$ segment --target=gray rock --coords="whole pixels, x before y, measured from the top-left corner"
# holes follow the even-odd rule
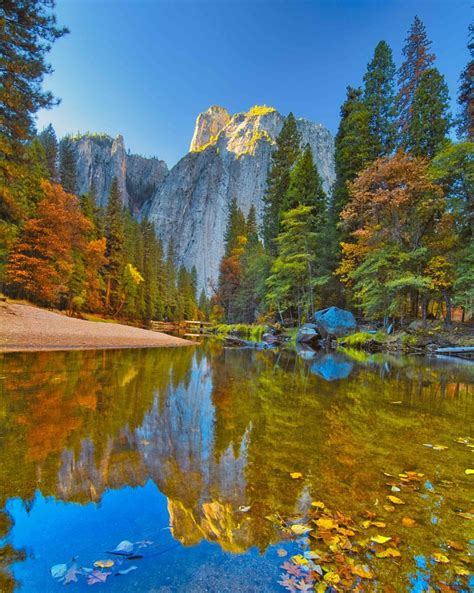
[[[314,315],[314,321],[318,329],[322,336],[326,336],[329,335],[337,337],[342,337],[354,332],[357,326],[356,321],[353,314],[349,311],[344,310],[337,307],[331,307],[318,311]]]
[[[148,158],[127,153],[125,149],[123,137],[119,135],[114,139],[104,134],[85,134],[71,137],[76,154],[76,162],[78,193],[83,194],[88,192],[93,184],[95,188],[97,204],[102,206],[106,205],[113,178],[116,177],[123,204],[131,207],[132,211],[138,213],[144,202],[150,199],[168,172],[166,164],[156,158]]]
[[[312,344],[316,344],[321,337],[319,333],[315,324],[308,323],[301,326],[298,331],[296,338],[296,343]]]
[[[256,207],[258,223],[262,223],[263,199],[272,152],[275,146],[275,140],[283,125],[284,117],[272,109],[237,114],[231,117],[223,108],[213,107],[198,117],[191,145],[192,150],[172,168],[157,189],[152,199],[142,207],[141,216],[147,216],[153,223],[165,246],[170,237],[175,237],[177,261],[189,269],[195,264],[198,275],[198,291],[203,287],[209,296],[217,281],[219,265],[224,249],[224,235],[230,202],[235,197],[240,208],[247,215],[252,204]],[[330,132],[320,125],[302,119],[297,122],[302,135],[303,144],[309,143],[313,151],[314,159],[322,178],[325,190],[329,193],[335,177],[334,168],[334,142]]]

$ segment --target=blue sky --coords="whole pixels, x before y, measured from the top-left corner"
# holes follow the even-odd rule
[[[66,133],[92,131],[123,134],[126,145],[133,152],[163,158],[170,166],[187,153],[197,114],[213,104],[222,105],[232,112],[244,111],[256,104],[268,104],[285,114],[292,110],[297,117],[304,117],[325,124],[334,134],[337,130],[340,104],[344,100],[346,85],[359,85],[377,42],[384,38],[393,49],[396,63],[400,63],[403,43],[414,16],[418,14],[425,23],[437,57],[437,66],[446,77],[454,107],[459,75],[467,60],[467,28],[472,15],[472,0],[213,0],[57,0],[57,11],[60,24],[69,27],[71,33],[57,42],[49,56],[55,72],[45,80],[45,86],[63,100],[59,107],[39,113],[38,128],[51,122],[60,136]]]

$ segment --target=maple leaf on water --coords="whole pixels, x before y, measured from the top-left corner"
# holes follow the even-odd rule
[[[104,583],[108,577],[113,573],[109,572],[103,572],[99,570],[94,570],[89,574],[87,582],[89,586],[98,583]]]
[[[300,568],[292,563],[288,561],[286,561],[280,566],[291,575],[298,577],[302,576],[302,572]]]
[[[63,582],[65,586],[73,582],[77,582],[78,581],[77,576],[83,573],[77,568],[77,564],[73,564],[67,571],[64,576]]]
[[[292,593],[296,593],[297,591],[296,584],[296,580],[292,578],[286,573],[280,575],[280,579],[278,583]]]
[[[313,586],[312,582],[310,583],[309,583],[304,580],[300,580],[300,581],[296,583],[296,588],[300,591],[304,593],[306,593],[313,590]]]

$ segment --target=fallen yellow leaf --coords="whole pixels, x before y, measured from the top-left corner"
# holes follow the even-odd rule
[[[277,549],[277,554],[279,557],[283,557],[287,556],[287,551],[284,549],[281,548]]]
[[[373,542],[381,544],[385,543],[391,540],[392,538],[388,536],[377,535],[372,537],[369,539]]]
[[[308,563],[308,561],[303,555],[299,554],[291,557],[290,559],[294,564],[299,565],[307,565]]]
[[[299,479],[303,477],[303,474],[299,472],[293,472],[289,474],[292,479]]]
[[[438,563],[449,563],[449,558],[445,555],[439,552],[433,552],[432,555],[433,560]]]
[[[388,495],[387,497],[392,503],[397,505],[401,505],[405,504],[401,499],[397,497],[392,495]]]
[[[375,554],[377,558],[389,558],[400,557],[401,553],[396,549],[392,548],[388,548],[384,550]]]
[[[373,574],[367,566],[355,565],[351,567],[351,571],[353,574],[362,578],[369,579],[373,579],[374,577],[374,572]]]
[[[410,528],[415,526],[416,525],[416,521],[413,519],[408,517],[404,517],[402,520],[402,524],[404,527],[408,527]]]
[[[114,565],[114,561],[112,560],[107,560],[99,560],[95,562],[94,561],[94,566],[102,568],[108,568],[113,566]]]
[[[311,503],[311,507],[312,506],[316,508],[323,509],[325,508],[325,504],[323,502],[319,501],[315,501]]]
[[[383,508],[388,512],[393,512],[395,511],[395,507],[391,505],[383,505]]]
[[[301,535],[309,532],[313,530],[312,529],[305,525],[297,524],[293,525],[290,528],[293,533],[297,535]]]
[[[473,475],[474,473],[474,469],[466,469],[465,472],[466,475]]]
[[[329,571],[331,572],[327,572],[324,576],[324,581],[325,581],[330,584],[338,584],[340,581],[340,577],[337,573],[333,572]]]
[[[338,524],[330,518],[320,517],[316,522],[317,526],[319,527],[330,530],[335,528],[338,527]]]

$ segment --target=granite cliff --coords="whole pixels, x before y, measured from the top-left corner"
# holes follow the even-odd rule
[[[229,205],[234,197],[245,214],[255,204],[259,224],[262,218],[267,176],[276,139],[284,123],[284,117],[271,107],[257,106],[244,113],[230,114],[224,107],[213,106],[197,117],[189,152],[169,171],[164,161],[130,154],[126,151],[122,135],[113,139],[107,135],[87,134],[71,138],[75,145],[79,193],[85,193],[94,184],[98,204],[105,206],[113,177],[117,178],[123,201],[137,216],[151,220],[166,246],[171,236],[175,241],[177,261],[190,268],[195,264],[198,274],[198,286],[210,294],[217,281],[219,263],[223,253],[223,241]],[[297,123],[302,139],[302,145],[311,145],[315,163],[321,176],[325,190],[329,194],[335,177],[333,137],[325,127],[305,119],[298,119]]]
[[[198,115],[189,153],[175,165],[157,188],[151,200],[144,204],[141,215],[150,219],[165,242],[172,236],[175,240],[178,260],[189,268],[195,265],[197,269],[199,288],[204,288],[209,295],[216,282],[220,260],[223,254],[223,240],[230,201],[235,197],[240,207],[246,215],[252,204],[256,206],[259,222],[263,213],[263,200],[267,176],[276,139],[283,125],[284,117],[274,109],[263,106],[255,107],[246,113],[239,113],[232,116],[222,107],[214,106],[207,111]],[[329,193],[334,180],[334,141],[329,131],[321,125],[302,119],[297,119],[298,127],[301,133],[303,146],[309,143],[313,151],[315,163],[322,178],[325,190]]]
[[[93,185],[96,192],[97,204],[102,206],[106,204],[113,178],[116,177],[124,205],[129,207],[137,214],[145,202],[151,198],[168,172],[166,163],[156,158],[147,158],[127,152],[125,148],[123,137],[119,135],[114,139],[104,134],[84,134],[70,138],[75,149],[76,157],[77,185],[79,194],[86,193]]]

